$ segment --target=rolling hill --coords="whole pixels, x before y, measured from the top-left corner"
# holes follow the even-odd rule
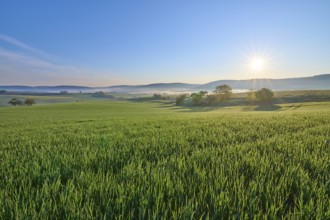
[[[187,92],[203,90],[213,90],[217,85],[226,84],[230,85],[235,90],[259,89],[265,87],[275,90],[326,90],[330,89],[330,74],[323,74],[309,77],[288,78],[282,79],[262,79],[230,80],[220,80],[211,82],[204,84],[173,83],[159,83],[143,85],[118,85],[106,87],[97,87],[75,86],[66,85],[58,86],[0,86],[0,90],[4,90],[12,92],[14,91],[19,92],[34,92],[57,93],[61,91],[67,91],[71,93],[86,92],[94,92],[99,91],[125,93],[144,93],[167,92]]]
[[[237,80],[220,80],[201,85],[195,88],[200,90],[204,89],[205,90],[209,90],[214,89],[217,85],[226,84],[230,85],[234,89],[248,89],[252,88],[255,89],[259,89],[264,87],[269,88],[275,90],[319,90],[330,89],[330,74],[324,74],[322,75],[318,75],[310,77],[289,78],[283,79],[259,79]]]

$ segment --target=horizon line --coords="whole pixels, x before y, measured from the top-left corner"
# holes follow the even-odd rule
[[[140,84],[122,84],[116,85],[102,86],[98,86],[78,85],[29,85],[19,84],[21,85],[16,84],[0,85],[0,87],[15,86],[34,87],[79,87],[98,88],[103,88],[121,86],[144,86],[160,84],[181,84],[198,85],[202,85],[211,83],[219,81],[236,81],[255,80],[279,80],[288,79],[305,78],[309,78],[319,76],[330,75],[330,73],[323,73],[325,74],[320,74],[309,76],[296,77],[282,78],[259,78],[239,79],[221,79],[212,81],[205,83],[194,83],[174,82],[160,82],[156,83]]]

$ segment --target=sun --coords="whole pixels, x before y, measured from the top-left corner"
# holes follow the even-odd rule
[[[265,60],[263,58],[259,57],[255,57],[251,59],[250,64],[251,69],[255,71],[259,71],[263,69],[265,65]]]
[[[266,48],[253,48],[243,53],[242,53],[244,60],[244,64],[242,65],[242,69],[249,78],[263,78],[268,77],[270,73],[274,67],[275,63],[274,62],[274,54],[272,54],[268,47]]]

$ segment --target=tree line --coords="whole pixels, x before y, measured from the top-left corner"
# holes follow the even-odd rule
[[[36,103],[34,99],[28,98],[24,101],[20,100],[16,98],[12,98],[8,103],[12,105],[13,106],[23,106],[21,105],[31,106]]]
[[[181,105],[184,103],[185,99],[189,97],[190,95],[192,103],[196,105],[210,105],[222,102],[228,100],[232,97],[232,87],[226,84],[221,85],[217,86],[216,86],[216,87],[212,94],[208,94],[208,92],[206,91],[201,91],[196,93],[186,94],[180,94],[180,95],[176,97],[176,103],[177,105]],[[253,104],[256,102],[264,103],[272,100],[274,94],[273,93],[270,89],[266,88],[262,88],[262,89],[256,91],[252,89],[250,89],[247,93],[247,97],[246,97],[249,104]]]

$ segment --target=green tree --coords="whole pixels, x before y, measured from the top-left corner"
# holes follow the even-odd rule
[[[182,94],[176,97],[176,105],[180,105],[183,104],[185,99],[187,95],[186,94]]]
[[[261,88],[263,89],[258,90],[255,94],[257,100],[263,102],[268,102],[272,100],[274,94],[273,93],[270,89],[266,88]]]
[[[202,104],[203,102],[203,97],[209,93],[206,91],[201,91],[197,93],[193,93],[191,94],[192,100],[193,103],[199,105],[197,104]]]
[[[23,104],[22,101],[15,98],[12,98],[8,103],[14,106],[18,105],[21,106]]]
[[[25,100],[24,103],[25,105],[30,106],[31,106],[36,103],[34,99],[29,98]]]
[[[162,95],[160,94],[155,93],[154,95],[153,93],[153,98],[156,99],[161,99],[162,97]]]
[[[193,93],[191,94],[192,102],[195,104],[200,104],[201,101],[203,97],[198,93]]]
[[[211,95],[207,95],[206,100],[207,104],[210,105],[216,103],[217,99],[217,96],[213,94],[209,94]]]
[[[250,105],[253,105],[256,99],[256,92],[252,89],[250,89],[247,93],[247,100]]]
[[[226,100],[230,98],[232,94],[232,89],[229,85],[225,84],[221,85],[220,85],[216,87],[214,93],[216,94],[217,98],[217,99],[221,101]]]
[[[201,94],[203,96],[208,94],[208,92],[206,91],[200,91],[199,94]]]

